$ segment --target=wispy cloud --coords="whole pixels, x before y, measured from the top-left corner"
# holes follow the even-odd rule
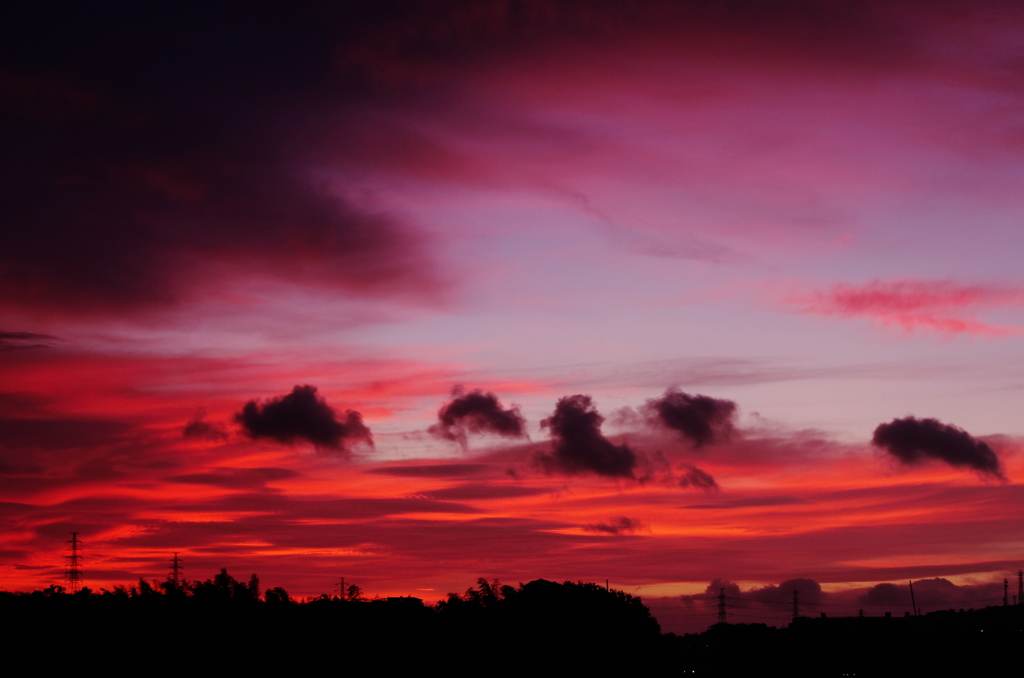
[[[947,280],[898,279],[894,280],[876,280],[862,285],[836,284],[826,291],[794,296],[787,300],[788,304],[805,314],[838,316],[849,318],[864,317],[884,326],[897,326],[909,332],[917,330],[930,331],[948,335],[970,334],[997,337],[1024,335],[1024,327],[989,323],[978,319],[979,313],[986,310],[1024,307],[1024,288],[1017,286],[979,285],[965,285]]]

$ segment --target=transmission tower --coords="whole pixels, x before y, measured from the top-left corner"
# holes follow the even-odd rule
[[[180,572],[184,569],[178,556],[178,552],[174,552],[169,569],[171,570],[171,581],[175,589],[178,588],[180,581]]]
[[[718,623],[723,624],[727,623],[726,601],[725,590],[724,588],[720,588],[720,593],[718,597]]]
[[[1004,577],[1004,588],[1003,605],[1004,607],[1008,606],[1008,579]]]
[[[77,538],[77,532],[72,532],[72,539],[66,542],[69,546],[70,555],[64,557],[70,560],[66,570],[66,576],[67,588],[69,593],[76,593],[80,590],[82,581],[82,574],[80,564],[81,559],[80,550],[81,542]]]
[[[793,594],[793,612],[792,614],[794,622],[799,615],[798,595],[798,591],[794,589]]]

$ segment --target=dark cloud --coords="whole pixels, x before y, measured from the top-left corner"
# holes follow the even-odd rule
[[[739,585],[727,580],[715,579],[708,586],[703,594],[682,596],[683,600],[705,601],[717,605],[717,596],[724,590],[728,606],[734,608],[749,608],[757,606],[769,606],[782,605],[791,610],[793,591],[797,591],[802,600],[808,601],[811,599],[820,600],[822,593],[820,585],[812,579],[794,579],[783,582],[779,585],[769,584],[759,588],[753,588],[745,592],[740,589]]]
[[[498,484],[466,484],[458,486],[419,493],[425,497],[446,501],[488,500],[516,498],[547,493],[547,489]]]
[[[885,14],[866,3],[840,3],[818,0],[782,4],[768,0],[738,0],[726,3],[684,2],[673,0],[649,0],[643,3],[597,3],[587,0],[555,0],[551,2],[399,2],[390,4],[389,12],[361,13],[363,35],[350,41],[338,56],[347,68],[379,86],[437,76],[437,65],[487,59],[493,55],[566,44],[599,46],[612,49],[639,37],[681,51],[695,48],[718,49],[757,45],[761,59],[781,53],[826,58],[877,60],[880,52],[890,57],[905,51],[905,38],[897,26],[890,25]]]
[[[754,588],[743,597],[753,602],[772,603],[788,606],[792,603],[794,591],[798,596],[799,603],[806,606],[820,604],[826,596],[819,583],[812,579],[804,578],[796,578],[784,581],[777,586],[770,584],[760,588]]]
[[[455,174],[474,174],[472,163],[399,118],[433,106],[448,111],[457,105],[459,77],[482,65],[550,56],[568,46],[585,57],[653,49],[669,57],[726,52],[738,59],[786,58],[815,65],[828,58],[875,62],[891,68],[900,54],[913,55],[900,13],[881,9],[882,3],[839,3],[822,0],[782,4],[771,1],[600,3],[578,0],[543,2],[431,2],[358,0],[336,3],[301,1],[239,7],[229,3],[120,3],[104,6],[36,1],[5,11],[0,29],[0,122],[5,130],[0,175],[5,189],[0,211],[5,237],[0,253],[0,303],[77,312],[115,312],[173,304],[206,292],[236,273],[344,290],[357,295],[436,294],[440,285],[425,254],[426,243],[395,217],[357,202],[342,176],[367,168],[436,174],[458,164]]]
[[[678,432],[694,444],[695,448],[729,439],[734,430],[733,422],[736,412],[736,405],[733,401],[717,399],[702,395],[690,395],[675,388],[669,388],[662,397],[648,400],[643,409],[649,420]]]
[[[0,417],[0,448],[61,450],[82,448],[84,449],[107,445],[123,440],[132,427],[129,423],[112,420],[58,418],[28,418]]]
[[[205,412],[200,410],[193,419],[187,422],[182,432],[183,437],[193,439],[217,441],[225,441],[228,437],[227,431],[221,425],[208,422],[205,419]]]
[[[740,1],[725,3],[653,1],[640,4],[558,0],[550,2],[433,2],[358,0],[336,3],[301,1],[238,7],[229,3],[120,3],[104,6],[33,1],[5,12],[0,27],[0,118],[5,134],[0,174],[5,190],[0,212],[6,238],[0,253],[0,302],[84,311],[114,311],[174,303],[206,291],[227,272],[258,271],[261,276],[343,289],[359,294],[429,294],[438,287],[417,235],[392,217],[354,202],[337,170],[382,166],[388,171],[437,172],[468,161],[423,135],[417,125],[386,122],[431,104],[450,109],[459,76],[484,64],[545,57],[569,45],[584,55],[634,52],[638,46],[671,56],[724,51],[752,59],[788,58],[811,64],[830,57],[893,64],[895,55],[911,52],[901,21],[870,3]]]
[[[55,405],[54,399],[50,397],[32,393],[20,392],[6,392],[0,391],[0,410],[6,417],[22,416],[30,418],[41,418],[52,416]]]
[[[800,615],[816,616],[824,609],[830,614],[836,614],[840,608],[830,605],[834,602],[815,580],[806,578],[797,578],[784,581],[778,585],[770,584],[744,591],[735,583],[726,579],[714,579],[702,594],[684,595],[677,598],[692,615],[703,609],[704,614],[693,618],[695,626],[707,626],[715,621],[720,595],[724,594],[728,621],[732,623],[748,623],[757,622],[779,625],[788,623],[792,619],[793,593],[797,593]],[[844,612],[849,615],[854,608],[850,605]]]
[[[618,535],[626,533],[632,533],[644,528],[643,522],[625,516],[621,516],[606,522],[584,525],[581,527],[586,531]]]
[[[28,551],[21,551],[0,549],[0,558],[3,558],[14,561],[23,560],[27,560],[30,554]],[[22,570],[33,571],[46,569],[50,566],[34,566],[30,565],[14,564],[13,566],[15,570]]]
[[[982,607],[999,602],[1003,593],[1001,584],[995,582],[984,584],[958,586],[943,577],[913,581],[914,600],[919,608],[927,610],[950,607]],[[883,583],[873,586],[857,598],[857,604],[870,608],[883,608],[904,609],[911,608],[910,584]]]
[[[733,599],[739,599],[741,592],[739,585],[727,580],[716,578],[709,584],[704,593],[706,595],[718,595],[723,593]],[[694,598],[700,600],[708,600],[703,596],[681,596],[684,598]]]
[[[695,488],[707,491],[716,491],[720,488],[711,474],[691,464],[685,463],[675,465],[660,451],[641,451],[636,453],[636,464],[634,468],[634,476],[640,483],[653,483],[673,488]]]
[[[468,434],[488,433],[511,438],[525,437],[525,421],[517,407],[503,408],[496,395],[479,389],[466,393],[459,387],[453,391],[453,399],[441,407],[438,413],[438,423],[430,427],[429,432],[438,437],[457,442],[465,449],[468,445]]]
[[[956,426],[944,424],[934,419],[919,419],[908,417],[880,425],[875,429],[872,440],[873,444],[884,449],[904,464],[913,464],[929,459],[937,459],[954,466],[971,468],[982,474],[1005,480],[999,458],[989,446]]]
[[[600,429],[604,419],[596,410],[590,397],[586,395],[565,396],[559,400],[552,416],[542,421],[541,426],[551,430],[554,450],[552,454],[539,453],[536,459],[547,472],[573,474],[590,472],[609,477],[634,478],[634,469],[637,463],[637,457],[627,445],[616,446],[602,435]]]
[[[35,8],[27,6],[6,16],[0,34],[0,122],[6,131],[0,170],[6,196],[0,203],[5,245],[0,250],[0,303],[58,308],[79,312],[114,311],[170,304],[197,295],[231,274],[258,275],[367,295],[428,294],[436,288],[415,233],[385,214],[353,204],[313,171],[331,163],[308,130],[318,110],[335,109],[335,125],[343,125],[344,105],[358,95],[336,70],[336,48],[359,26],[318,16],[314,3],[261,7],[241,11],[229,6],[199,5]]]
[[[170,482],[189,484],[207,485],[226,488],[256,488],[261,487],[270,481],[292,478],[298,475],[295,471],[279,468],[253,468],[249,469],[217,469],[212,472],[180,475],[169,478]]]
[[[807,503],[808,500],[793,496],[771,496],[767,497],[756,497],[727,499],[717,503],[711,504],[693,504],[682,507],[688,509],[721,509],[726,510],[759,507],[786,506],[790,505]]]
[[[632,407],[625,406],[614,410],[609,416],[607,420],[611,425],[619,428],[634,429],[641,427],[644,422],[643,417]]]
[[[308,385],[294,386],[292,393],[260,403],[250,400],[234,418],[252,438],[269,438],[288,444],[303,440],[313,443],[318,449],[346,450],[349,445],[356,443],[373,444],[370,430],[364,425],[360,413],[350,410],[345,411],[343,418],[318,395],[316,387]]]
[[[201,512],[210,511],[226,511],[249,512],[257,514],[256,520],[272,515],[292,521],[300,521],[306,519],[365,520],[402,514],[429,513],[481,513],[479,509],[461,503],[438,500],[426,497],[382,498],[362,497],[358,498],[320,499],[291,498],[285,494],[256,489],[252,492],[232,494],[203,503],[191,502],[181,510]]]
[[[50,342],[55,341],[57,338],[50,335],[25,332],[0,332],[0,352],[42,348],[46,348],[50,346]]]
[[[487,464],[417,464],[413,465],[404,465],[380,467],[368,470],[372,473],[408,477],[436,477],[441,478],[485,474],[493,471],[494,467]]]
[[[718,485],[713,476],[695,466],[687,465],[684,471],[679,478],[678,483],[680,487],[690,487],[702,489],[707,491],[718,490]]]

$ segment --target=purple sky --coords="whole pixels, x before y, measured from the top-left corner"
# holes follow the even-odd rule
[[[325,591],[342,575],[373,593],[438,597],[485,577],[611,580],[671,608],[720,579],[756,589],[806,577],[855,606],[876,583],[940,577],[935,600],[983,599],[1019,566],[1022,545],[1011,520],[1021,506],[1024,364],[1024,116],[1024,10],[1009,2],[648,2],[365,2],[205,8],[88,7],[46,2],[3,10],[0,61],[4,140],[0,262],[0,485],[4,490],[0,585],[28,589],[62,580],[61,542],[72,529],[88,544],[86,582],[96,587],[163,575],[170,552],[181,552],[196,578],[233,565],[304,596]],[[652,401],[670,389],[736,404],[716,421],[729,424],[704,445],[658,418]],[[437,434],[439,408],[478,389],[486,414],[464,416],[462,433]],[[559,429],[560,398],[587,395],[601,427]],[[877,426],[904,419],[910,450],[872,442]],[[513,404],[524,424],[519,436],[507,432]],[[248,402],[265,420],[241,416]]]

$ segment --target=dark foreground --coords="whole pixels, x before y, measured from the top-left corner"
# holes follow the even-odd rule
[[[762,625],[715,625],[703,634],[664,635],[639,598],[591,584],[537,580],[514,588],[480,580],[478,587],[430,607],[413,597],[366,601],[353,589],[343,598],[325,596],[297,603],[279,588],[260,595],[257,578],[243,584],[223,571],[210,581],[175,586],[168,583],[70,595],[55,589],[28,594],[0,593],[0,606],[9,656],[29,657],[54,670],[82,671],[91,667],[109,673],[194,671],[232,673],[243,671],[336,675],[356,670],[462,675],[496,671],[550,674],[586,670],[654,675],[740,676],[762,674],[804,676],[952,675],[984,671],[996,674],[1001,667],[1013,666],[1024,636],[1022,607],[997,607],[965,612],[938,612],[915,618],[801,618],[784,630]]]

